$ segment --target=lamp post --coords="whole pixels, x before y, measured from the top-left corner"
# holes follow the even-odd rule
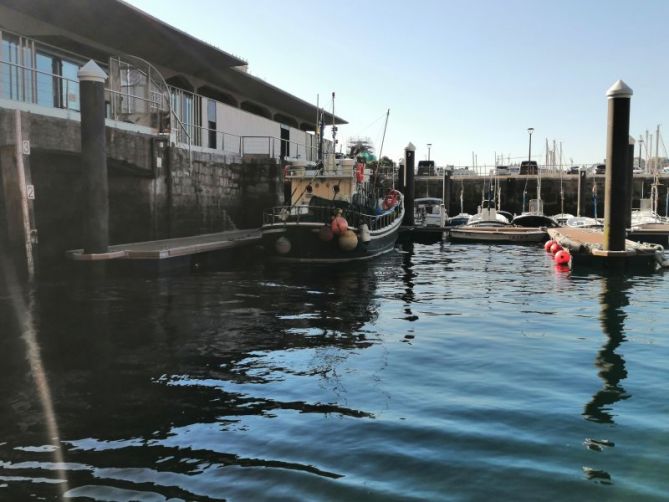
[[[639,154],[638,169],[641,170],[642,170],[641,162],[642,158],[642,148],[644,141],[642,137],[640,137],[639,140]],[[645,169],[643,169],[643,172],[645,172]]]
[[[531,127],[527,129],[529,134],[529,142],[528,161],[528,170],[530,169],[529,164],[529,163],[531,160],[531,153],[532,135],[533,131],[534,133],[534,128],[531,128]]]
[[[430,151],[432,144],[427,143],[429,144],[427,144],[428,152],[427,160],[430,161]]]

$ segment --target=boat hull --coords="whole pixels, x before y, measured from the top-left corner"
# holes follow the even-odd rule
[[[393,224],[381,230],[374,232],[370,232],[370,240],[366,243],[362,241],[357,230],[358,240],[356,247],[350,251],[342,250],[339,243],[339,237],[333,236],[331,240],[322,240],[320,235],[323,224],[313,223],[291,223],[266,225],[262,227],[262,241],[266,254],[274,261],[302,263],[337,263],[367,260],[379,256],[392,250],[398,238],[402,218],[398,218]],[[285,239],[280,245],[276,242],[281,238]],[[285,245],[287,239],[289,246]]]
[[[465,227],[452,228],[449,232],[449,237],[450,241],[465,242],[508,243],[537,243],[545,241],[548,235],[545,229],[541,228],[531,228],[523,227],[519,228],[499,227]]]

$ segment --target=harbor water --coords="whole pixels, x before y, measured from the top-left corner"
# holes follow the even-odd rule
[[[369,264],[305,269],[236,258],[223,266],[169,274],[44,274],[31,289],[19,283],[6,265],[3,270],[0,315],[0,500],[231,501],[669,500],[669,334],[669,278],[666,274],[624,275],[557,269],[540,246],[407,245]]]

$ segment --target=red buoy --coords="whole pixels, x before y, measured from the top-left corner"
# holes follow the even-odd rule
[[[338,235],[343,235],[348,229],[348,224],[346,219],[342,216],[338,215],[332,220],[331,227],[333,234]]]
[[[551,247],[555,242],[554,240],[548,240],[544,245],[544,247],[545,251],[549,252]]]
[[[556,264],[561,265],[566,265],[570,262],[571,258],[569,251],[565,249],[560,249],[555,255],[555,260]]]
[[[556,242],[555,242],[551,245],[550,250],[550,252],[554,255],[561,250],[562,250],[562,246]]]

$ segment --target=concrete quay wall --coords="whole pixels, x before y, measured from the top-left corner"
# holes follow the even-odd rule
[[[265,158],[243,159],[236,155],[225,155],[221,152],[190,150],[170,145],[168,139],[143,132],[115,128],[107,124],[106,134],[109,192],[110,244],[186,236],[238,228],[258,227],[261,223],[263,208],[279,204],[282,196],[281,170],[274,160]],[[34,199],[27,200],[37,257],[42,261],[61,260],[66,249],[81,248],[83,227],[83,186],[82,179],[80,125],[78,120],[51,117],[24,111],[20,112],[20,133],[16,133],[17,116],[15,110],[0,108],[0,238],[8,242],[7,246],[20,255],[26,239],[24,216],[22,212],[17,143],[29,141],[29,151],[24,151],[20,161],[27,177],[25,183],[34,186]]]
[[[484,187],[484,177],[453,177],[444,179],[440,177],[417,177],[415,179],[415,198],[430,196],[441,198],[444,185],[446,189],[445,202],[449,215],[457,215],[460,211],[460,194],[463,194],[464,211],[473,215],[481,204]],[[562,212],[562,192],[564,196],[564,212],[576,215],[578,200],[578,175],[548,175],[541,178],[541,195],[544,205],[544,212],[550,216]],[[537,197],[537,176],[497,176],[501,194],[501,209],[517,214],[522,213],[523,201],[523,190],[527,191],[525,209],[529,200]],[[588,175],[581,179],[581,215],[592,217],[595,213],[595,200],[597,205],[597,216],[603,218],[604,212],[605,175]],[[653,177],[635,175],[633,179],[633,207],[638,209],[640,197],[649,198]],[[669,182],[669,177],[661,177],[658,189],[658,213],[665,215],[665,199]],[[485,177],[485,191],[489,191],[490,177]]]

